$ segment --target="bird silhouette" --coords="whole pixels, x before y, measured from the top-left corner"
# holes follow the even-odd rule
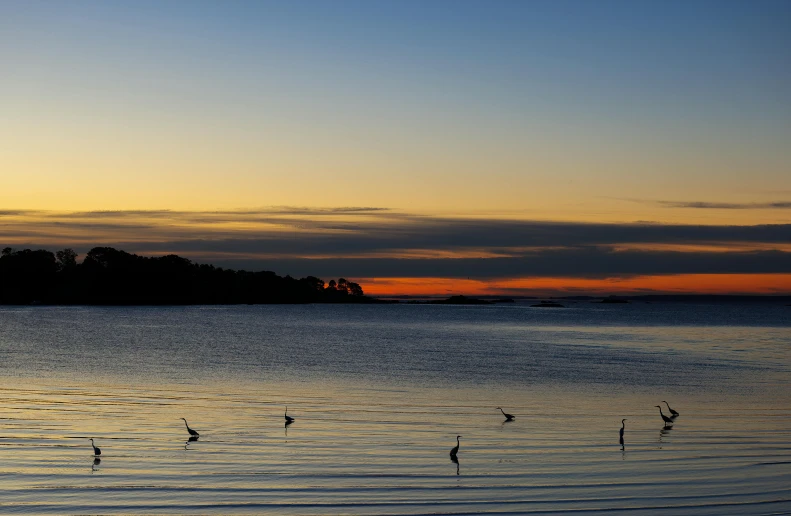
[[[497,407],[497,409],[501,410],[502,413],[506,419],[506,421],[513,421],[515,417],[515,416],[511,414],[505,413],[501,407]]]
[[[679,413],[671,408],[668,403],[668,402],[663,400],[662,402],[666,404],[669,410],[669,411],[672,415],[673,416],[670,416],[674,418],[679,416]]]
[[[95,456],[97,456],[101,455],[101,449],[95,446],[94,439],[92,438],[90,438]]]
[[[622,427],[620,430],[620,444],[624,445],[624,440],[623,440],[625,428],[625,421],[628,419],[622,419]]]
[[[285,421],[287,425],[292,423],[294,422],[294,418],[287,415],[287,406],[286,406],[284,415]]]
[[[189,427],[186,419],[184,418],[179,418],[182,419],[185,423],[185,425],[189,434],[194,437],[199,437],[199,433]]]
[[[655,407],[659,408],[660,414],[663,420],[666,424],[668,426],[673,424],[673,422],[672,418],[670,418],[664,415],[662,411],[661,406],[657,406]]]
[[[452,459],[456,458],[460,443],[459,442],[460,435],[457,435],[457,445],[451,449],[450,454],[451,459]]]

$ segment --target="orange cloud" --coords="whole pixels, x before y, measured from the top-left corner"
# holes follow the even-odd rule
[[[414,296],[451,295],[564,295],[655,294],[661,293],[682,294],[791,294],[791,274],[678,274],[665,275],[599,278],[547,277],[482,280],[442,278],[361,278],[357,280],[368,295],[383,296],[410,295]]]

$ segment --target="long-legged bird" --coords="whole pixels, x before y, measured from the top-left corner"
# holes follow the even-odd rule
[[[95,446],[94,439],[92,438],[90,438],[95,456],[97,456],[101,455],[101,449]]]
[[[286,424],[290,424],[294,422],[294,418],[287,415],[287,407],[286,405],[284,416]]]
[[[679,416],[679,413],[671,408],[668,403],[668,402],[663,400],[662,402],[666,404],[670,412],[674,418]]]
[[[460,443],[459,442],[460,435],[457,435],[457,445],[451,449],[450,453],[450,457],[452,458],[456,458]]]
[[[505,413],[501,407],[497,407],[497,409],[501,410],[502,413],[506,419],[506,421],[513,421],[515,417],[515,416],[511,414]]]
[[[189,427],[186,419],[184,418],[179,418],[182,419],[185,423],[185,425],[189,434],[194,437],[198,437],[199,435],[199,433]]]
[[[623,439],[624,437],[625,425],[625,421],[628,419],[622,419],[622,428],[620,429],[619,436],[619,440],[621,445],[625,444]]]
[[[661,406],[655,406],[659,409],[661,417],[666,424],[667,425],[671,425],[674,423],[673,422],[672,418],[670,418],[664,415],[662,411]]]

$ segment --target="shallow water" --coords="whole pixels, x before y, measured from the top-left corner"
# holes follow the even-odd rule
[[[791,307],[694,304],[610,305],[576,303],[564,310],[535,309],[521,305],[473,306],[281,306],[105,308],[81,307],[0,307],[0,513],[197,513],[378,514],[620,512],[627,514],[786,514],[791,507]],[[681,413],[671,430],[665,430],[656,405],[663,399]],[[189,442],[181,417],[202,434],[197,442]],[[457,465],[448,456],[458,434],[462,435]],[[88,436],[102,448],[101,462],[95,464]],[[624,448],[617,442],[621,419],[627,418]],[[516,415],[515,421],[504,424],[497,405]],[[297,421],[286,429],[283,416],[285,404]]]

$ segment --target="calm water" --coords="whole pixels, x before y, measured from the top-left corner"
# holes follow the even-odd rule
[[[51,307],[0,307],[0,513],[269,513],[286,514],[607,513],[619,508],[623,514],[791,514],[791,307],[675,304],[600,305],[577,302],[566,309],[538,309],[523,305],[473,306],[272,306],[139,308]],[[671,430],[665,430],[656,405],[665,399],[681,414]],[[189,443],[181,417],[202,434],[198,441]],[[458,433],[462,436],[457,465],[448,456]],[[94,464],[89,436],[103,449],[100,463]],[[617,443],[621,418],[627,418],[624,449]],[[497,405],[516,415],[516,421],[504,424]],[[297,422],[284,428],[284,405]]]

